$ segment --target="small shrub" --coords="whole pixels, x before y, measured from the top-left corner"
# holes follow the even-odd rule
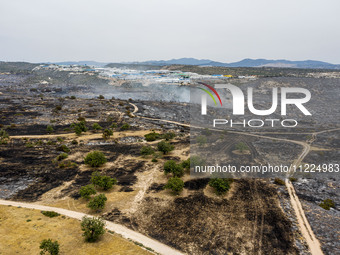
[[[130,129],[130,125],[128,123],[124,123],[120,128],[121,131],[122,129],[122,131]]]
[[[60,153],[57,157],[56,159],[59,161],[60,161],[67,158],[68,156],[68,154],[63,152],[64,153]]]
[[[106,200],[107,202],[107,197],[103,194],[99,194],[91,199],[87,206],[88,207],[93,210],[97,211],[101,211],[105,206]]]
[[[62,107],[61,105],[57,105],[55,108],[55,111],[59,111],[63,108]]]
[[[181,164],[177,164],[174,160],[170,160],[166,162],[165,162],[163,167],[165,174],[172,173],[173,176],[180,177],[184,175],[184,173],[183,168]]]
[[[40,255],[48,254],[53,255],[58,255],[59,253],[59,245],[58,241],[53,241],[50,239],[44,239],[40,244],[40,248],[39,246],[40,250],[41,248]]]
[[[57,148],[58,151],[60,151],[68,153],[70,152],[70,149],[64,144],[62,145],[61,145],[58,147]]]
[[[102,175],[100,175],[100,173],[96,171],[97,172],[92,173],[91,179],[91,183],[96,186],[101,188],[106,191],[107,190],[111,189],[113,185],[115,185],[117,182],[116,178],[112,178],[108,176]]]
[[[105,232],[105,223],[102,219],[93,217],[93,218],[85,216],[82,219],[81,224],[81,228],[84,233],[83,234],[84,238],[85,236],[85,241],[90,242],[94,242],[98,240],[100,236],[104,234]]]
[[[55,217],[60,216],[60,214],[56,212],[52,211],[41,211],[41,213],[45,216],[52,218]]]
[[[227,178],[228,179],[216,178],[212,178],[209,182],[209,186],[213,187],[214,188],[217,195],[222,195],[227,192],[230,188],[230,186],[233,181],[233,179]]]
[[[3,144],[7,144],[9,139],[9,136],[6,130],[2,129],[0,131],[0,145]]]
[[[202,135],[196,137],[196,141],[199,146],[202,146],[207,143],[207,137]]]
[[[173,193],[177,195],[183,190],[184,184],[184,183],[180,178],[176,177],[171,177],[168,181],[168,183],[163,187],[166,189],[171,189]]]
[[[294,177],[290,177],[289,180],[292,182],[296,182],[297,180],[298,179]]]
[[[169,153],[170,151],[174,150],[174,146],[169,143],[165,141],[162,141],[158,143],[157,146],[158,150],[164,153],[165,154]]]
[[[169,141],[167,140],[171,140],[176,136],[175,133],[171,132],[169,132],[162,135],[162,136],[165,140]]]
[[[88,199],[86,200],[90,199],[90,196],[96,194],[96,189],[95,191],[94,185],[90,184],[85,186],[84,186],[80,188],[79,193],[79,195],[83,198]]]
[[[98,98],[100,99],[104,99],[106,98],[102,95],[99,95]]]
[[[74,129],[74,131],[77,135],[81,135],[83,133],[81,132],[86,132],[87,130],[87,129],[86,125],[85,120],[82,119],[80,122],[71,124],[71,126],[70,127]],[[79,117],[78,120],[80,119]]]
[[[73,100],[77,98],[73,95],[74,96],[72,96],[69,98]]]
[[[46,130],[48,133],[52,133],[54,130],[52,126],[50,125],[48,125],[46,129]]]
[[[247,150],[249,150],[249,147],[243,142],[238,142],[240,143],[236,144],[235,149],[240,151],[241,153]]]
[[[324,201],[323,199],[323,202],[319,204],[319,206],[326,210],[330,210],[330,208],[335,208],[335,204],[333,200],[329,199],[325,199]]]
[[[110,129],[105,129],[103,132],[103,139],[107,140],[108,139],[113,135],[113,131]]]
[[[102,152],[98,151],[94,151],[87,154],[84,160],[85,164],[90,165],[92,167],[98,167],[106,163],[107,161],[107,160],[105,156]]]
[[[150,146],[143,146],[140,151],[140,154],[144,156],[153,154],[154,153],[154,149]]]
[[[182,167],[185,169],[190,169],[190,158],[188,158],[188,159],[181,162]]]
[[[72,140],[71,144],[76,145],[78,144],[78,141],[76,140]]]
[[[159,161],[155,158],[154,157],[151,161],[155,163],[156,162],[157,162]]]
[[[96,130],[101,130],[102,128],[98,123],[94,123],[92,126],[92,129],[98,131]]]
[[[154,141],[160,139],[160,137],[161,137],[159,133],[154,132],[150,133],[149,133],[143,136],[145,137],[146,141],[151,142],[149,141]]]
[[[285,183],[282,179],[278,178],[275,178],[274,181],[275,184],[283,186],[281,185],[285,185]]]

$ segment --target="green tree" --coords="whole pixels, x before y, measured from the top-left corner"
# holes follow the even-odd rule
[[[244,142],[238,142],[240,143],[236,144],[235,148],[237,149],[235,150],[240,150],[238,151],[243,152],[250,149],[249,148]]]
[[[106,163],[107,161],[106,157],[105,156],[102,152],[98,151],[93,151],[89,153],[88,153],[85,158],[84,160],[85,164],[90,165],[92,167],[98,167]]]
[[[68,156],[68,154],[64,152],[63,152],[59,154],[56,159],[59,161],[60,161],[67,158]]]
[[[94,185],[90,184],[89,185],[83,186],[81,187],[79,191],[79,195],[83,198],[88,199],[86,200],[90,199],[90,196],[96,194],[96,189],[95,191]]]
[[[184,175],[183,166],[181,164],[177,164],[174,160],[170,160],[166,162],[165,162],[163,167],[165,174],[172,173],[174,177],[175,176],[180,177]]]
[[[140,151],[140,154],[144,156],[153,154],[154,153],[154,149],[150,146],[143,146]]]
[[[162,141],[158,143],[157,146],[158,150],[164,153],[165,154],[169,153],[170,151],[174,150],[174,146],[169,143],[165,141]]]
[[[169,141],[167,140],[171,140],[176,136],[175,133],[171,132],[168,132],[162,135],[162,136],[165,140]]]
[[[62,145],[61,145],[56,149],[59,151],[66,152],[64,153],[69,153],[70,151],[70,149],[64,144]]]
[[[96,130],[101,130],[102,128],[98,123],[94,123],[92,126],[92,129],[98,131]]]
[[[149,133],[145,135],[144,136],[146,140],[146,141],[151,142],[149,141],[154,141],[160,138],[160,134],[155,132],[151,132],[153,133]]]
[[[227,192],[230,188],[230,186],[233,181],[233,179],[229,178],[224,179],[220,178],[213,178],[209,181],[209,185],[214,188],[217,195],[222,195]]]
[[[130,125],[128,123],[124,123],[121,127],[120,129],[123,131],[123,130],[127,130],[130,129]]]
[[[40,250],[41,248],[40,254],[42,255],[47,254],[54,255],[58,255],[59,253],[59,245],[58,241],[53,241],[50,239],[44,239],[40,244]]]
[[[181,162],[182,167],[185,169],[190,169],[190,158],[188,158],[188,159]]]
[[[87,206],[88,207],[93,210],[97,211],[101,211],[105,206],[106,200],[107,202],[107,198],[104,194],[100,194],[92,198],[89,202]]]
[[[100,236],[104,234],[105,232],[105,222],[100,218],[93,217],[93,218],[85,216],[82,219],[81,224],[81,228],[84,233],[83,234],[84,237],[87,242],[94,242],[98,240]]]
[[[171,177],[168,181],[168,183],[163,187],[166,189],[171,189],[173,193],[177,195],[183,190],[184,184],[184,183],[180,178],[176,177]]]
[[[48,125],[46,129],[46,130],[48,133],[52,133],[54,130],[52,126],[50,125]]]
[[[324,201],[323,199],[323,202],[319,204],[319,206],[326,210],[330,210],[330,208],[335,208],[335,204],[333,200],[329,199],[325,199]]]
[[[83,133],[81,132],[86,132],[87,130],[86,124],[84,120],[80,121],[81,122],[71,124],[71,128],[73,128],[75,133],[78,135],[80,135]]]
[[[109,190],[111,187],[117,183],[117,179],[116,178],[112,178],[108,176],[102,175],[97,171],[93,173],[92,172],[91,180],[92,184],[103,189],[104,190]]]
[[[103,139],[107,140],[108,139],[113,135],[113,131],[110,129],[105,129],[103,132]]]
[[[9,136],[7,132],[5,131],[7,130],[1,129],[0,132],[0,145],[3,144],[7,144],[9,139]]]
[[[202,146],[207,143],[207,137],[202,135],[196,137],[196,141],[200,147],[201,146]]]

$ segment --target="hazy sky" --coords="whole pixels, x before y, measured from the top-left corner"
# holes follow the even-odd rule
[[[34,62],[76,60],[93,60],[107,62],[153,60],[192,57],[227,62],[239,61],[244,58],[257,58],[302,60],[311,59],[340,64],[340,0],[170,0],[25,0],[0,0],[0,61],[29,61]]]

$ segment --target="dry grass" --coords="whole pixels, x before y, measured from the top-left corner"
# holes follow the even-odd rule
[[[60,254],[85,254],[83,255],[100,254],[102,255],[107,254],[152,254],[129,241],[124,239],[118,235],[107,233],[96,243],[86,243],[83,239],[79,221],[71,218],[61,216],[53,218],[49,218],[43,215],[37,210],[5,206],[0,206],[0,234],[1,238],[0,247],[0,254],[39,254],[39,248],[40,242],[44,239],[50,238],[59,242],[60,246]]]

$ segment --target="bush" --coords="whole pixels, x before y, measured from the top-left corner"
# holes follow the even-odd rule
[[[214,188],[217,195],[222,195],[227,192],[230,188],[230,185],[233,181],[233,179],[228,178],[226,179],[218,178],[214,178],[209,181],[209,186],[210,186]]]
[[[325,199],[324,201],[323,199],[323,202],[319,204],[319,206],[326,210],[330,210],[330,208],[335,208],[335,204],[333,200],[329,199]]]
[[[201,146],[202,146],[207,143],[207,137],[202,135],[196,137],[196,141],[200,147]]]
[[[79,193],[79,195],[83,198],[88,199],[86,200],[90,199],[90,196],[96,194],[96,189],[95,191],[94,185],[89,184],[89,185],[84,186],[80,188]]]
[[[111,138],[109,137],[113,135],[113,131],[110,129],[106,129],[103,131],[103,135],[102,135],[105,140]]]
[[[79,121],[81,122],[71,124],[71,128],[73,128],[75,133],[78,135],[80,135],[83,133],[81,132],[86,132],[87,130],[87,128],[84,120]],[[79,117],[78,119],[80,119]]]
[[[289,180],[292,182],[296,182],[297,180],[298,179],[294,177],[290,177]]]
[[[130,125],[128,123],[124,123],[120,128],[120,130],[126,130],[130,129]]]
[[[102,95],[99,95],[98,98],[100,99],[104,99],[106,98]]]
[[[190,158],[188,158],[188,159],[181,162],[181,166],[185,169],[190,169]]]
[[[9,136],[6,130],[2,129],[0,131],[0,145],[3,144],[7,144],[8,142]]]
[[[66,152],[64,153],[69,153],[70,151],[70,150],[67,146],[63,144],[64,145],[60,145],[57,149],[59,151]]]
[[[278,178],[275,178],[274,181],[275,184],[283,186],[281,185],[285,185],[285,183],[282,179]]]
[[[101,130],[102,128],[98,123],[94,123],[92,126],[92,129],[95,130]]]
[[[91,181],[93,185],[94,185],[101,188],[106,191],[107,190],[111,189],[113,185],[115,185],[117,182],[116,178],[112,178],[108,176],[102,175],[101,176],[99,172],[96,172],[92,173]]]
[[[180,178],[176,177],[171,177],[168,181],[168,183],[163,187],[166,189],[171,189],[173,193],[178,195],[183,189],[184,185],[184,183]]]
[[[76,140],[72,140],[71,144],[76,145],[78,144],[78,141]]]
[[[85,164],[90,165],[92,167],[98,167],[106,163],[107,161],[105,156],[102,152],[98,151],[94,151],[87,154],[84,160]]]
[[[165,154],[169,153],[170,151],[174,150],[174,146],[167,142],[163,141],[162,141],[158,143],[157,146],[158,150],[164,153]]]
[[[59,216],[60,214],[56,212],[52,211],[41,211],[41,212],[43,215],[51,218]]]
[[[77,98],[73,95],[74,96],[72,96],[69,98],[73,100]]]
[[[154,153],[154,149],[150,146],[143,146],[140,151],[140,154],[146,156],[146,155],[150,155]]]
[[[149,133],[145,135],[144,136],[146,140],[146,141],[151,142],[149,141],[154,141],[160,139],[160,134],[155,132],[151,132],[153,133]]]
[[[172,173],[174,177],[175,176],[180,177],[184,175],[184,173],[183,168],[181,164],[177,164],[174,160],[170,160],[164,163],[164,170],[165,174]]]
[[[56,159],[59,161],[67,158],[68,156],[68,154],[63,152],[64,153],[60,153],[57,157]]]
[[[155,163],[156,162],[157,162],[159,161],[155,158],[154,157],[151,161]]]
[[[106,196],[103,194],[99,194],[91,199],[87,206],[88,207],[93,210],[97,211],[101,211],[105,206],[105,204],[107,200]]]
[[[54,130],[52,126],[50,125],[48,125],[46,129],[46,130],[48,133],[52,133]]]
[[[196,167],[194,166],[201,166],[205,164],[205,160],[201,158],[198,156],[193,156],[191,157],[190,158],[190,166],[194,168]]]
[[[98,217],[98,218],[93,217],[93,218],[85,216],[82,219],[81,224],[81,228],[84,233],[83,234],[84,237],[87,242],[94,242],[99,239],[99,237],[105,233],[105,224],[103,220]]]
[[[171,140],[176,136],[175,133],[171,132],[169,132],[162,135],[162,136],[165,140],[169,141],[167,140]]]
[[[241,142],[238,143],[238,145],[237,143],[235,147],[237,151],[238,149],[240,152],[244,152],[245,150],[249,150],[249,148],[245,143]]]
[[[50,239],[45,239],[40,243],[40,247],[39,248],[41,249],[40,254],[43,255],[49,253],[47,254],[54,255],[58,255],[59,253],[59,245],[58,241],[54,241],[54,242]]]

